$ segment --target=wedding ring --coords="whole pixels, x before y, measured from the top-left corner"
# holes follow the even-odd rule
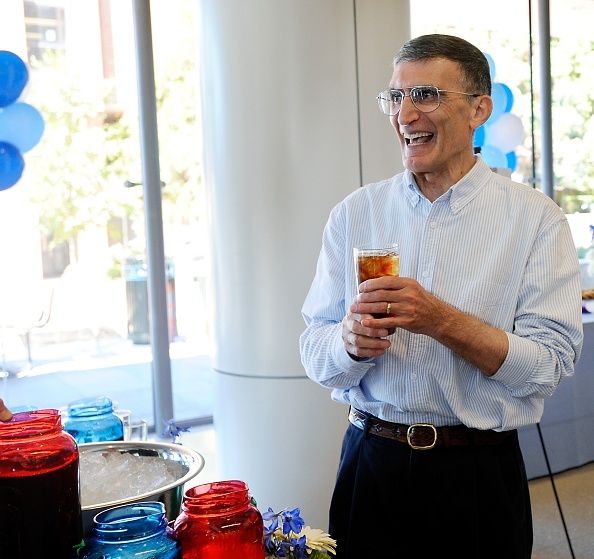
[[[391,312],[391,302],[387,302],[386,313],[387,314],[389,315]]]

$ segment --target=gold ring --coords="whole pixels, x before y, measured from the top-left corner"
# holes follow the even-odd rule
[[[387,314],[389,315],[391,312],[391,302],[387,302],[386,313]]]

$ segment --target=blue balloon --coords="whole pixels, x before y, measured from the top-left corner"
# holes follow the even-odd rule
[[[14,145],[22,154],[33,148],[39,142],[44,130],[45,125],[43,117],[37,109],[31,105],[21,102],[16,102],[8,106],[0,109],[0,142],[4,142]]]
[[[0,50],[0,107],[4,107],[16,101],[21,94],[28,80],[28,71],[26,66],[22,59],[12,52]]]
[[[495,77],[496,70],[495,63],[492,57],[492,56],[485,52],[483,53],[486,58],[489,65],[489,66],[491,81],[493,81]]]
[[[21,178],[24,168],[24,160],[18,149],[14,146],[8,143],[0,142],[0,191],[8,188],[14,185]]]
[[[513,107],[514,99],[513,94],[510,88],[504,83],[500,83],[499,85],[501,86],[504,92],[506,100],[505,109],[504,107],[504,112],[511,112],[511,108]]]
[[[485,139],[485,129],[483,124],[482,126],[481,126],[475,130],[473,146],[476,147],[480,147],[484,145]]]
[[[500,115],[504,113],[506,108],[508,104],[508,98],[506,90],[501,83],[497,82],[492,84],[492,92],[491,96],[493,101],[493,110],[491,115],[486,123],[487,126],[497,119]]]
[[[515,151],[511,151],[505,154],[505,155],[507,162],[507,168],[508,168],[512,171],[514,171],[517,167],[517,157]]]
[[[507,168],[507,159],[504,153],[500,149],[495,147],[491,145],[486,145],[481,148],[481,155],[484,160],[490,167],[495,168]]]

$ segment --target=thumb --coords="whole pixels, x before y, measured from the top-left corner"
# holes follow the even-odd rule
[[[13,415],[11,411],[6,407],[2,399],[0,399],[0,421],[10,421]]]

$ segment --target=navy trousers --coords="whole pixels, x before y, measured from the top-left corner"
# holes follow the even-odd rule
[[[499,445],[475,446],[460,446],[415,451],[405,444],[376,436],[349,424],[343,443],[339,468],[330,509],[329,533],[337,540],[337,559],[362,559],[374,557],[385,559],[432,559],[449,556],[459,559],[530,559],[533,539],[530,497],[524,464],[516,432]]]

